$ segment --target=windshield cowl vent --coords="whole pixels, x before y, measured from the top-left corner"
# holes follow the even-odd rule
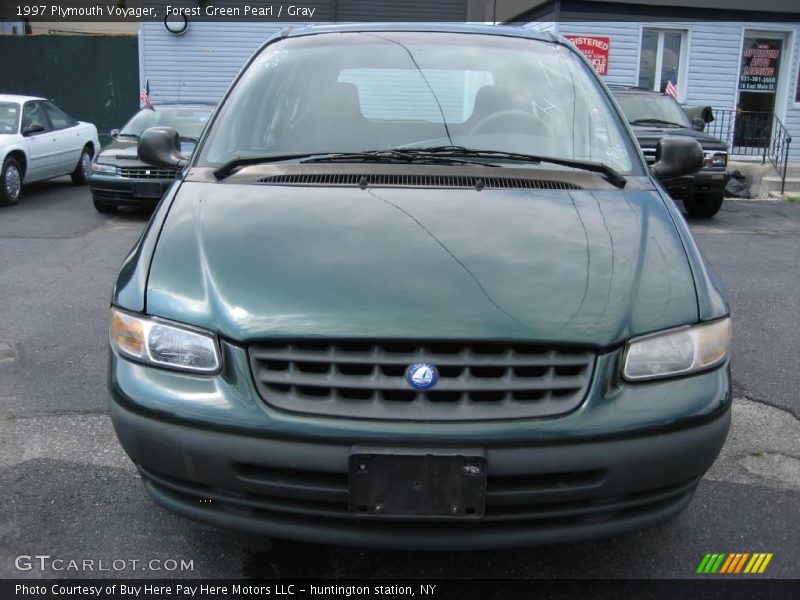
[[[582,190],[581,186],[570,182],[542,179],[510,177],[486,177],[451,175],[378,174],[361,174],[331,173],[329,174],[285,174],[269,176],[259,179],[259,183],[275,185],[320,186],[365,187],[410,187],[433,188],[514,189],[537,190]]]

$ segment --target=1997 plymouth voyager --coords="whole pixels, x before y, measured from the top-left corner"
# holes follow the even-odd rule
[[[649,169],[619,108],[585,59],[566,40],[511,27],[396,25],[320,26],[284,33],[266,42],[241,72],[214,113],[187,165],[174,130],[154,127],[140,135],[138,155],[153,166],[184,168],[124,264],[114,288],[110,321],[110,412],[119,438],[157,504],[197,520],[282,538],[364,546],[464,549],[539,544],[616,534],[664,523],[682,511],[723,445],[730,424],[729,308],[658,176],[681,176],[702,168],[703,152],[690,136],[664,137]]]

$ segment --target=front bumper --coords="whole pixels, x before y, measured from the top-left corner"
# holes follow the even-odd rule
[[[173,183],[175,179],[156,180],[152,179],[140,179],[92,173],[89,182],[90,190],[95,201],[106,205],[129,206],[155,206]]]
[[[312,542],[393,548],[479,548],[525,546],[607,536],[650,527],[673,518],[687,506],[698,482],[720,452],[730,425],[730,376],[726,367],[688,378],[615,388],[604,375],[614,370],[618,352],[598,358],[598,376],[583,407],[561,418],[486,423],[416,423],[365,421],[292,415],[271,409],[255,395],[243,350],[225,345],[225,368],[219,376],[207,377],[170,372],[132,363],[111,354],[111,416],[121,443],[142,474],[145,486],[157,503],[187,517],[217,525],[277,537]],[[354,516],[348,510],[348,457],[354,446],[430,448],[481,447],[487,459],[486,513],[478,519],[415,519]]]
[[[702,170],[692,175],[664,181],[663,184],[672,197],[678,199],[692,198],[695,194],[723,194],[728,180],[728,172],[721,170]]]

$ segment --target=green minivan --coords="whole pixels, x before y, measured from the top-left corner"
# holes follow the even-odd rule
[[[114,288],[110,316],[110,412],[120,442],[141,473],[145,488],[159,505],[199,521],[274,537],[343,545],[434,549],[526,546],[614,535],[663,523],[682,512],[725,441],[731,420],[730,311],[719,284],[705,264],[682,217],[655,176],[683,176],[702,168],[703,154],[695,139],[664,137],[649,168],[619,108],[590,65],[567,40],[522,28],[475,25],[324,25],[285,32],[267,41],[248,62],[216,108],[190,160],[181,155],[178,134],[166,126],[146,130],[138,142],[138,156],[155,167],[182,169],[122,267]]]

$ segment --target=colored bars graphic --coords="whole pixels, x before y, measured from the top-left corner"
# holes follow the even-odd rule
[[[764,572],[767,566],[773,557],[773,553],[707,553],[702,560],[696,571],[699,574],[737,574],[741,573],[748,574],[760,574]]]

